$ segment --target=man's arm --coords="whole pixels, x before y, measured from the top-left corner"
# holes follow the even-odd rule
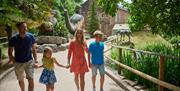
[[[14,48],[12,47],[8,47],[8,51],[9,61],[8,63],[14,63],[14,59],[13,52]]]
[[[35,63],[38,63],[37,58],[37,53],[36,48],[36,44],[35,42],[32,46],[32,50],[33,56]]]

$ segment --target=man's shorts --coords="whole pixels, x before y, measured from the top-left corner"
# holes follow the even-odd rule
[[[24,71],[26,74],[26,78],[28,79],[32,78],[30,79],[33,79],[34,71],[33,65],[33,61],[31,60],[27,61],[29,62],[21,63],[17,63],[16,61],[14,65],[15,69],[15,73],[18,81],[19,80],[23,80],[25,76],[24,75]]]
[[[100,65],[98,65],[92,64],[91,67],[92,72],[92,76],[96,76],[97,74],[97,70],[99,70],[100,75],[105,75],[105,71],[104,64]]]

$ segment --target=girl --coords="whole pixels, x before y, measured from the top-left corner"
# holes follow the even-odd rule
[[[52,57],[52,49],[49,47],[45,47],[43,54],[42,63],[44,63],[40,66],[36,65],[35,68],[39,68],[42,67],[44,68],[40,77],[39,82],[46,85],[46,91],[53,91],[54,89],[54,84],[56,81],[56,79],[54,69],[54,63],[58,66],[66,68],[68,68],[68,66],[64,66],[58,63],[56,59]]]
[[[84,91],[85,82],[84,79],[85,72],[86,72],[90,71],[88,69],[87,63],[85,57],[85,50],[88,54],[88,63],[90,63],[90,54],[89,56],[87,45],[84,39],[83,30],[76,30],[74,37],[74,39],[70,42],[68,50],[68,63],[70,66],[70,72],[74,72],[74,79],[77,89],[77,91],[79,91],[79,87],[81,90],[82,91]],[[70,60],[72,56],[72,61],[70,65]],[[78,86],[80,85],[80,87]],[[80,81],[80,84],[79,83]]]

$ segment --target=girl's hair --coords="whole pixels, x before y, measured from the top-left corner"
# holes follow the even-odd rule
[[[76,31],[74,35],[75,40],[81,43],[82,44],[84,44],[85,38],[84,40],[84,35],[83,30],[79,29],[77,30]],[[77,33],[80,32],[82,35],[82,37],[80,41],[78,39]]]
[[[43,57],[45,57],[45,55],[47,52],[51,52],[52,54],[52,48],[50,47],[45,47],[43,53]]]

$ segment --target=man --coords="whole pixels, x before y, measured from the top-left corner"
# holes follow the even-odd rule
[[[96,80],[97,70],[99,70],[100,76],[100,91],[105,91],[103,90],[104,78],[105,73],[104,64],[104,60],[103,56],[104,58],[103,54],[104,48],[104,44],[102,41],[101,43],[103,34],[101,31],[96,31],[94,32],[95,40],[94,42],[90,43],[89,48],[89,52],[91,56],[91,63],[92,77],[93,91],[96,91],[96,87],[95,84]]]
[[[10,64],[11,62],[14,63],[15,71],[16,76],[19,83],[19,84],[21,91],[25,91],[24,75],[24,71],[26,73],[26,77],[28,81],[28,91],[33,91],[34,89],[34,82],[33,78],[34,70],[33,66],[34,62],[33,63],[32,53],[35,61],[36,62],[37,62],[37,58],[35,42],[34,36],[30,33],[26,32],[27,30],[27,26],[26,22],[21,22],[16,25],[16,26],[18,29],[18,33],[11,37],[11,39],[9,41],[8,51],[9,59]],[[13,56],[13,52],[14,50],[14,54]]]

